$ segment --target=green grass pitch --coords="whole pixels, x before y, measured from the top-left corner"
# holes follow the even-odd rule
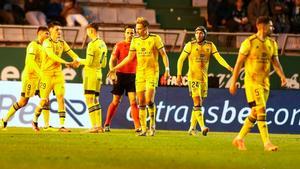
[[[207,138],[201,135],[197,136],[189,136],[186,131],[158,131],[155,137],[137,137],[132,130],[116,130],[112,129],[112,132],[99,134],[82,134],[80,129],[76,129],[69,133],[45,132],[34,133],[30,128],[8,128],[7,131],[0,131],[0,169],[30,169],[34,168],[53,169],[75,169],[80,168],[85,169],[92,168],[111,169],[115,168],[134,169],[160,168],[177,169],[183,169],[187,168],[196,169],[220,168],[225,169],[295,169],[300,168],[300,135],[271,134],[271,139],[273,143],[279,146],[279,152],[264,152],[259,134],[249,134],[246,138],[247,151],[240,152],[232,146],[231,141],[237,133],[209,132]]]

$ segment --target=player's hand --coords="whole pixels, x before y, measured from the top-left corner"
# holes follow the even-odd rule
[[[73,68],[78,68],[80,66],[80,62],[78,60],[74,60],[71,65]]]
[[[181,75],[177,75],[176,84],[179,86],[183,85],[182,84],[182,76]]]
[[[167,81],[168,80],[170,76],[170,72],[169,68],[166,68],[164,75],[165,80]]]
[[[229,71],[232,72],[233,72],[234,69],[231,67],[229,67]]]
[[[230,88],[229,86],[229,91],[231,95],[235,95],[237,91],[237,84],[235,83],[231,83]]]
[[[67,68],[71,68],[72,66],[72,62],[66,62],[65,65]]]
[[[107,75],[107,77],[108,79],[109,77],[110,81],[111,79],[114,84],[117,82],[117,78],[116,71],[113,69],[109,71]]]
[[[283,78],[281,78],[281,87],[286,87],[287,85],[287,81],[285,77]]]

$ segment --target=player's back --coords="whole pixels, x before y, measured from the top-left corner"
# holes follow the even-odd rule
[[[98,38],[93,41],[89,42],[87,49],[87,58],[92,58],[90,59],[89,59],[87,64],[85,65],[84,69],[88,70],[92,69],[93,70],[101,70],[101,67],[105,66],[105,63],[103,63],[107,61],[105,60],[107,53],[107,49],[106,45],[104,41]]]
[[[149,36],[148,37],[144,39],[140,37],[134,37],[131,43],[130,50],[135,51],[136,51],[137,59],[137,66],[136,71],[148,70],[153,71],[158,71],[159,69],[158,59],[159,49],[163,48],[164,46],[159,36],[155,34],[149,34]]]
[[[245,62],[245,80],[250,83],[256,83],[269,86],[269,78],[270,68],[272,57],[277,56],[278,56],[277,45],[275,41],[269,37],[268,37],[263,41],[256,36],[257,35],[253,35],[249,37],[242,43],[242,45],[240,51],[243,54],[247,56],[247,58]]]

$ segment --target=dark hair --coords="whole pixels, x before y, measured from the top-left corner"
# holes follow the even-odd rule
[[[199,26],[195,29],[195,33],[196,31],[200,31],[204,33],[204,39],[205,39],[207,35],[207,31],[205,27],[203,26]]]
[[[39,26],[37,29],[37,33],[41,31],[49,31],[47,27],[43,26]]]
[[[132,25],[125,25],[124,27],[124,31],[125,33],[126,29],[130,28],[128,29],[134,29],[136,28]]]
[[[136,24],[142,24],[143,26],[144,27],[148,27],[150,25],[148,21],[143,17],[138,17],[136,21]]]
[[[91,23],[85,28],[89,29],[87,28],[92,28],[96,30],[97,31],[99,26],[98,25],[97,23]]]
[[[55,26],[61,26],[61,24],[59,22],[55,21],[48,24],[48,29],[53,28]]]
[[[259,16],[256,20],[256,24],[262,24],[260,23],[264,24],[268,24],[271,20],[271,18],[267,16]]]

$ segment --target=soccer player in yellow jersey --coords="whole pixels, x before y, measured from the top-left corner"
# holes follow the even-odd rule
[[[195,29],[195,36],[196,40],[191,41],[186,44],[178,60],[177,67],[177,84],[180,85],[182,84],[182,70],[183,64],[186,58],[188,58],[189,67],[188,72],[188,83],[190,94],[193,100],[193,109],[191,117],[191,121],[190,128],[188,133],[191,135],[196,135],[196,126],[198,121],[203,135],[206,136],[209,129],[205,126],[204,121],[203,113],[201,112],[201,108],[204,100],[207,96],[208,84],[208,68],[211,55],[214,56],[217,61],[224,67],[230,71],[232,71],[233,68],[227,64],[227,63],[220,55],[217,50],[216,46],[210,41],[206,41],[207,31],[203,26],[200,26]]]
[[[84,92],[85,98],[89,113],[91,123],[92,127],[88,132],[93,133],[103,132],[102,125],[102,117],[101,106],[99,102],[99,98],[98,97],[100,93],[101,84],[102,80],[102,68],[106,67],[107,57],[106,59],[107,51],[106,43],[97,36],[98,25],[96,23],[92,23],[87,26],[86,31],[88,36],[91,40],[88,45],[85,59],[80,59],[80,64],[84,65],[83,72],[83,78]]]
[[[26,55],[25,66],[22,75],[22,87],[21,96],[18,102],[14,103],[10,108],[6,116],[2,119],[1,118],[0,125],[1,127],[6,128],[8,120],[15,114],[15,112],[21,108],[26,106],[28,102],[30,97],[33,97],[38,89],[39,81],[39,80],[41,76],[41,62],[42,58],[45,54],[44,50],[42,46],[43,41],[49,37],[49,32],[47,27],[42,26],[37,28],[37,39],[33,41],[31,41],[27,47],[26,51]],[[48,105],[44,107],[48,110],[43,110],[46,111],[49,115],[49,107]]]
[[[275,151],[279,148],[272,144],[269,138],[268,130],[266,120],[266,105],[269,94],[270,83],[269,82],[269,77],[271,62],[277,74],[278,74],[281,79],[281,85],[285,86],[287,82],[285,76],[278,58],[278,49],[277,44],[274,40],[269,37],[273,29],[273,25],[271,20],[268,17],[262,16],[256,20],[257,33],[249,37],[244,41],[242,43],[240,48],[239,53],[233,73],[231,84],[229,89],[230,93],[234,95],[236,93],[237,87],[236,83],[238,78],[239,73],[243,64],[245,65],[245,78],[244,80],[246,97],[250,107],[251,107],[251,112],[249,116],[245,119],[244,124],[236,138],[233,141],[233,145],[237,147],[240,150],[246,150],[244,142],[244,138],[254,125],[257,121],[258,128],[266,151]]]
[[[164,77],[168,79],[169,73],[169,63],[167,55],[164,48],[164,45],[159,35],[149,33],[148,29],[149,23],[145,18],[139,17],[136,21],[136,31],[138,36],[133,38],[131,42],[130,49],[128,56],[120,63],[116,66],[111,69],[111,72],[113,72],[131,61],[136,57],[137,58],[136,75],[136,92],[138,100],[139,108],[139,112],[140,122],[142,130],[139,134],[139,136],[146,136],[147,130],[147,123],[146,121],[147,117],[146,106],[147,106],[150,119],[150,131],[149,135],[154,137],[155,131],[155,120],[156,108],[154,102],[155,92],[158,85],[159,72],[159,68],[158,55],[160,54],[163,60],[165,66],[165,70]]]
[[[62,64],[65,64],[67,66],[79,66],[78,57],[73,51],[65,41],[61,39],[61,33],[62,33],[60,24],[56,22],[48,24],[48,28],[50,32],[50,38],[46,39],[43,43],[43,47],[46,53],[46,54],[42,60],[42,65],[41,67],[42,75],[40,83],[40,92],[41,100],[38,106],[36,107],[32,125],[35,131],[39,131],[38,122],[38,118],[41,113],[41,111],[45,105],[49,102],[48,98],[51,91],[54,90],[57,99],[58,107],[58,111],[60,119],[60,127],[58,131],[63,132],[70,132],[70,130],[64,127],[65,119],[65,107],[64,103],[65,85],[64,75],[62,71]],[[72,63],[68,62],[61,58],[63,52],[67,53],[73,59]]]

